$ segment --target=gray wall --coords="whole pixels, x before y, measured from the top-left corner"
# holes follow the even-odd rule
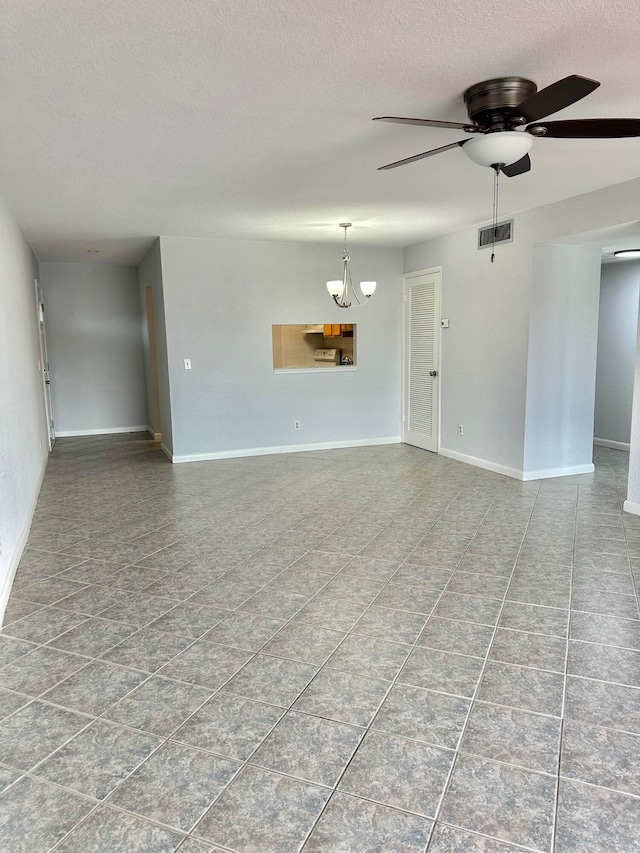
[[[495,264],[490,264],[490,250],[477,251],[477,229],[470,229],[405,249],[405,273],[442,265],[442,316],[449,319],[450,327],[441,332],[441,428],[440,441],[442,450],[463,454],[469,461],[475,459],[488,460],[505,468],[514,476],[522,469],[530,278],[530,248],[528,258],[523,250],[521,233],[516,224],[515,241],[497,248]],[[458,436],[457,424],[464,424],[464,436]]]
[[[630,443],[628,488],[626,500],[623,505],[624,510],[640,516],[640,314],[638,320],[638,326],[635,365],[634,385]]]
[[[535,365],[530,365],[529,353],[534,245],[540,243],[561,242],[564,238],[579,243],[575,235],[636,220],[640,180],[634,180],[517,214],[514,227],[514,243],[497,246],[495,264],[490,264],[490,252],[476,250],[477,228],[470,229],[406,248],[404,252],[404,271],[408,272],[443,265],[442,316],[450,319],[451,326],[442,333],[442,360],[441,383],[442,417],[441,444],[443,453],[450,452],[458,458],[477,462],[515,476],[525,475],[525,426],[528,382],[535,380]],[[464,436],[457,436],[457,423],[464,423]],[[534,326],[540,319],[539,313],[533,320]]]
[[[601,252],[600,247],[540,244],[535,247],[531,291],[525,431],[524,469],[530,478],[549,476],[547,472],[565,471],[591,465],[593,460],[593,420],[594,416]]]
[[[51,376],[55,427],[57,434],[76,434],[145,428],[147,423],[147,412],[141,327],[142,321],[135,268],[111,264],[43,263],[41,267],[41,279],[46,311],[47,337]]]
[[[0,626],[2,620],[15,570],[26,540],[47,457],[46,423],[42,381],[39,363],[39,350],[34,280],[38,274],[37,262],[10,212],[0,196],[0,591]]]
[[[640,283],[640,260],[606,264],[602,265],[600,299],[594,436],[598,439],[629,445],[630,441]]]
[[[333,305],[324,282],[341,274],[340,239],[331,245],[172,238],[160,238],[172,416],[173,452],[177,458],[348,441],[399,440],[401,420],[401,250],[351,246],[354,279],[376,279],[379,288],[363,308],[342,310]],[[304,373],[273,374],[271,324],[357,322],[357,370],[338,373],[317,369]],[[184,371],[183,358],[192,358],[192,370]],[[293,420],[301,420],[301,430],[293,431]]]

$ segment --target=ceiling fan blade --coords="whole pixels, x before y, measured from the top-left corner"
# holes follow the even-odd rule
[[[556,112],[576,102],[592,92],[601,84],[597,81],[576,75],[571,75],[544,88],[523,101],[511,111],[510,117],[521,116],[528,122],[532,122]]]
[[[483,131],[482,127],[476,124],[424,119],[396,117],[392,116],[382,116],[373,118],[374,121],[382,121],[412,125],[438,127],[445,128],[460,129],[470,131]]]
[[[542,137],[561,138],[611,138],[634,137],[640,136],[640,118],[597,118],[546,122],[528,126],[527,131]],[[545,133],[536,132],[537,128],[544,129]]]
[[[529,155],[527,154],[519,160],[511,164],[502,167],[501,172],[508,177],[516,176],[530,171],[531,167],[531,161]]]
[[[464,140],[453,143],[434,149],[422,153],[405,159],[394,162],[378,168],[378,170],[386,170],[414,162],[463,145],[468,140]]]

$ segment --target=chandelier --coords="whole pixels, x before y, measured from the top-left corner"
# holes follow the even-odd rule
[[[376,287],[376,281],[360,281],[360,289],[364,299],[359,298],[358,291],[353,286],[350,268],[350,257],[347,245],[347,230],[353,223],[345,222],[347,223],[340,223],[339,227],[344,229],[343,272],[343,276],[342,280],[335,280],[327,281],[327,288],[337,306],[341,308],[347,308],[352,307],[352,298],[356,305],[362,305],[368,300],[375,291]]]

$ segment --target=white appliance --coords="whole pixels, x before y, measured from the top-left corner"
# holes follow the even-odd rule
[[[314,352],[314,361],[316,367],[328,367],[340,365],[340,349],[316,349]]]

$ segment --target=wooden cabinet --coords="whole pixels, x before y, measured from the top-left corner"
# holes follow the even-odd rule
[[[341,337],[353,337],[353,324],[324,324],[324,338]]]

